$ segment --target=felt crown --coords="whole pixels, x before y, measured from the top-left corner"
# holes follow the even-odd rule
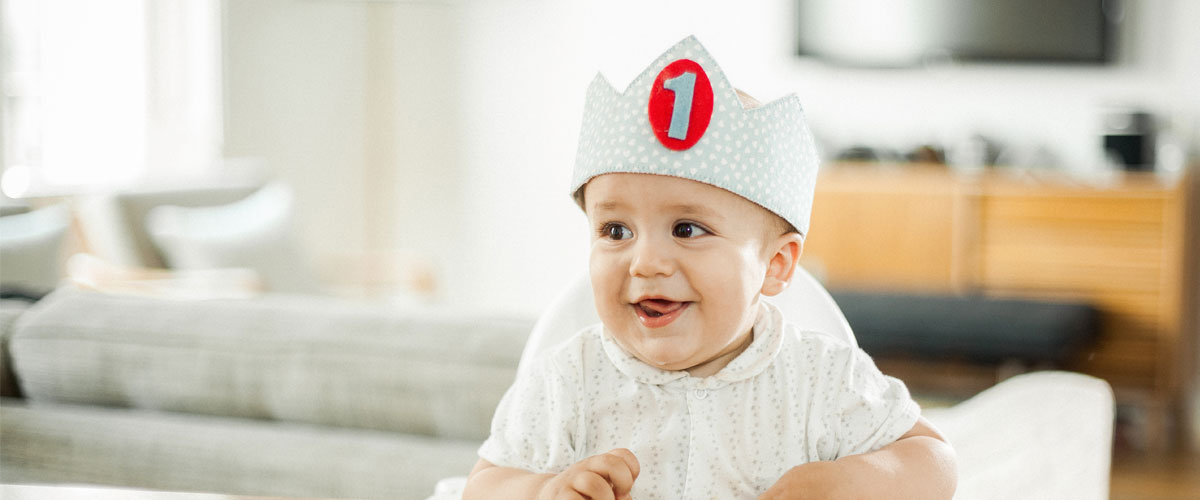
[[[699,181],[733,192],[775,213],[793,225],[803,235],[807,235],[819,158],[798,98],[791,94],[756,109],[745,109],[720,68],[694,36],[687,37],[660,56],[620,93],[599,73],[588,88],[572,183],[572,194],[582,207],[583,186],[595,176],[617,172],[668,175]]]

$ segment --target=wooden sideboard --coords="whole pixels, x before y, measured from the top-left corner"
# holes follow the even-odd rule
[[[980,294],[985,296],[1084,301],[1100,309],[1104,326],[1096,343],[1066,367],[1109,380],[1121,405],[1137,408],[1142,431],[1151,446],[1162,447],[1186,411],[1197,352],[1200,234],[1195,173],[1168,182],[1150,174],[1121,174],[1105,180],[1084,181],[1057,173],[992,170],[965,175],[934,165],[840,165],[825,168],[818,177],[810,234],[806,241],[802,262],[835,289],[936,293]],[[954,372],[925,367],[941,378]]]

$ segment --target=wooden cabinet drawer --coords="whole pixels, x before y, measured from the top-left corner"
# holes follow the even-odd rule
[[[1105,249],[1097,248],[1081,249],[1041,244],[1021,245],[991,245],[984,248],[981,254],[981,278],[985,287],[1024,288],[1035,290],[1051,290],[1101,292],[1113,290],[1147,292],[1159,291],[1162,286],[1162,268],[1160,260],[1148,258],[1158,252],[1127,249]]]
[[[879,288],[893,290],[943,292],[953,289],[955,277],[955,240],[957,220],[953,216],[962,204],[957,185],[946,175],[928,177],[914,185],[843,174],[839,176],[826,173],[819,179],[814,199],[810,233],[806,238],[802,259],[806,265],[820,270],[831,286],[844,289]]]
[[[1163,217],[1164,197],[1162,192],[1136,195],[1103,191],[1091,191],[1080,188],[1045,189],[1040,193],[1033,189],[1026,189],[1021,194],[1014,194],[1002,187],[986,193],[989,215],[999,220],[1046,221],[1053,224],[1064,223],[1094,223],[1098,227],[1110,227],[1128,224],[1161,224]]]
[[[985,196],[981,202],[980,253],[980,277],[984,288],[1017,288],[1089,293],[1122,292],[1158,292],[1163,287],[1163,200],[1154,198],[1124,198],[1076,196],[1043,197],[1033,196]]]

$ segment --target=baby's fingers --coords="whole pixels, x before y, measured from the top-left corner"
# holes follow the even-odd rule
[[[570,486],[576,493],[589,500],[616,500],[613,490],[610,486],[610,482],[606,478],[603,473],[595,471],[585,471],[574,476],[571,481]],[[574,498],[570,496],[566,498]]]
[[[634,454],[629,450],[625,448],[620,448],[609,451],[608,453],[619,457],[626,463],[634,479],[640,474],[640,465]]]
[[[640,471],[640,466],[634,454],[627,449],[618,448],[599,456],[605,458],[610,471],[608,479],[612,486],[613,493],[618,500],[627,498]]]

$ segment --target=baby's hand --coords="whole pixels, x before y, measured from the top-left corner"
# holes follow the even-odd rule
[[[538,500],[629,500],[632,487],[640,471],[640,467],[636,458],[629,449],[619,448],[606,453],[589,457],[574,464],[545,483],[540,492]]]

